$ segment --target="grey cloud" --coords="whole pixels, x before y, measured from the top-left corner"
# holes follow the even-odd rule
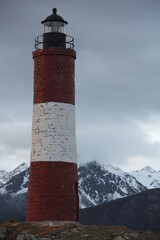
[[[127,163],[129,157],[139,154],[146,156],[151,159],[153,155],[157,160],[160,156],[158,143],[153,145],[146,141],[144,134],[133,121],[140,121],[145,122],[151,116],[159,113],[160,105],[159,91],[160,87],[159,74],[160,52],[160,34],[159,27],[160,17],[159,13],[160,9],[160,4],[159,0],[136,0],[132,1],[124,0],[95,0],[91,1],[57,0],[53,1],[47,0],[24,1],[20,0],[8,1],[2,0],[0,8],[0,19],[1,33],[0,44],[1,48],[0,69],[1,75],[0,82],[1,86],[0,91],[0,101],[1,105],[0,120],[1,127],[8,121],[14,128],[15,121],[19,122],[32,121],[33,83],[33,67],[32,52],[34,49],[34,38],[42,33],[41,20],[50,14],[53,7],[58,7],[58,12],[69,22],[68,27],[68,34],[75,37],[77,55],[76,66],[76,101],[77,123],[77,146],[78,154],[83,155],[91,155],[96,156],[99,160],[116,164]],[[24,149],[28,150],[30,141],[28,132],[29,128],[15,126],[17,133],[13,143],[10,139],[15,134],[9,129],[2,129],[0,126],[0,144],[5,146],[14,150],[15,158],[17,149]],[[20,143],[21,136],[23,140]]]

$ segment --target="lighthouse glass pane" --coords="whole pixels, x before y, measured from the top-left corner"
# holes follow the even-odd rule
[[[44,33],[51,32],[57,32],[66,34],[66,24],[62,22],[48,22],[44,23]]]

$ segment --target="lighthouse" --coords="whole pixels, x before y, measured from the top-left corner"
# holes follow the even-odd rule
[[[33,51],[34,67],[34,97],[33,108],[32,131],[32,144],[30,164],[30,175],[27,200],[26,220],[35,222],[44,221],[78,221],[79,206],[78,189],[78,177],[76,155],[75,115],[75,65],[76,53],[74,49],[74,38],[66,35],[66,27],[68,23],[62,17],[57,14],[57,9],[53,8],[53,13],[41,22],[43,26],[43,34],[35,39],[35,51]]]

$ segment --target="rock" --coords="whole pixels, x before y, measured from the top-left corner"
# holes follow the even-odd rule
[[[138,233],[132,233],[132,237],[136,238],[140,235]]]
[[[78,239],[85,240],[89,239],[98,240],[106,239],[107,240],[151,240],[155,239],[156,240],[160,240],[160,233],[144,232],[138,232],[123,227],[113,226],[99,226],[101,227],[95,226],[85,226],[81,225],[77,226],[68,224],[49,226],[40,226],[39,224],[29,223],[23,222],[18,224],[7,222],[0,225],[0,240],[55,240]]]
[[[87,238],[88,236],[89,235],[85,234],[84,237]]]
[[[25,235],[24,234],[21,234],[17,235],[17,236],[16,240],[25,240]]]
[[[78,231],[82,231],[82,228],[80,227],[77,228]]]
[[[14,224],[13,222],[13,226],[18,226],[19,224],[19,222],[15,222]]]
[[[19,234],[16,239],[17,240],[36,240],[36,237],[32,234]]]
[[[40,240],[50,240],[52,238],[37,238]]]
[[[4,234],[8,232],[9,232],[10,229],[7,227],[2,227],[4,228],[0,228],[0,234],[4,233]]]
[[[113,239],[114,240],[125,240],[122,236],[118,236]]]
[[[4,227],[3,230],[4,233],[7,233],[8,231],[8,227]]]
[[[25,240],[36,240],[36,237],[32,234],[25,234]],[[45,239],[44,238],[44,240],[45,240]]]
[[[124,234],[124,236],[125,240],[131,240],[131,238],[132,237],[128,236],[128,234]]]
[[[76,233],[80,231],[76,228],[73,228],[72,231],[74,233]]]
[[[4,234],[0,234],[0,240],[7,240],[6,236]]]
[[[139,239],[140,239],[139,236],[140,238],[140,234],[136,232],[128,232],[130,233],[125,233],[124,235],[124,239],[126,240]],[[143,239],[141,234],[141,240]]]

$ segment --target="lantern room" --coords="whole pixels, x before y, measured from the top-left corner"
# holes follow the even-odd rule
[[[43,25],[43,49],[45,49],[55,47],[60,47],[65,48],[66,46],[66,25],[68,24],[62,17],[57,14],[57,9],[55,8],[53,8],[53,13],[46,18],[46,19],[41,22]]]

